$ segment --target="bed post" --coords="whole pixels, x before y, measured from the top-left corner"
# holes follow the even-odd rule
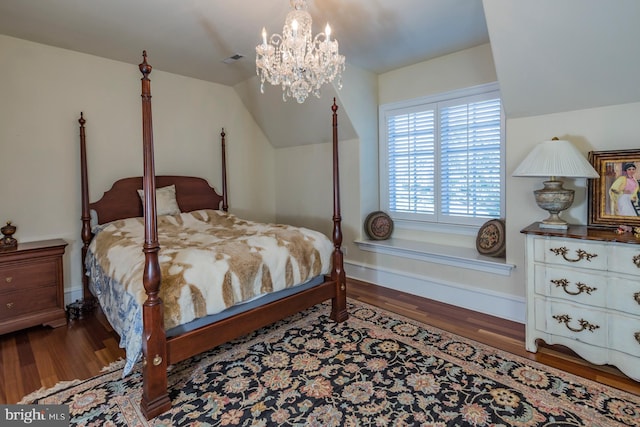
[[[222,193],[223,199],[222,204],[223,202],[222,208],[224,212],[228,212],[227,188],[227,183],[226,160],[226,142],[225,138],[226,134],[223,127],[221,133],[222,166]]]
[[[334,209],[333,218],[333,241],[334,245],[333,258],[333,265],[331,275],[332,280],[336,280],[336,296],[332,301],[331,319],[338,322],[342,322],[348,318],[348,314],[346,306],[346,276],[343,264],[343,254],[341,250],[342,239],[340,201],[338,138],[338,128],[337,112],[338,108],[335,97],[331,108],[333,112],[332,117],[333,141],[333,205]]]
[[[143,180],[145,241],[143,247],[145,258],[143,277],[143,282],[147,297],[143,305],[143,391],[141,405],[141,411],[148,420],[172,408],[167,389],[167,370],[166,337],[164,328],[163,309],[163,303],[159,296],[161,273],[158,256],[159,248],[156,215],[155,180],[150,81],[148,76],[153,68],[146,61],[146,51],[143,51],[143,62],[138,66],[143,75],[142,82],[142,111],[144,171]]]
[[[80,141],[81,179],[81,218],[82,224],[81,233],[81,237],[83,244],[81,251],[81,261],[83,292],[83,299],[67,305],[70,319],[78,318],[82,319],[84,315],[91,312],[95,307],[96,301],[89,289],[89,279],[86,273],[86,268],[85,261],[89,245],[93,237],[91,229],[88,187],[87,161],[86,156],[86,144],[85,125],[86,121],[83,116],[82,111],[79,119]]]
[[[83,116],[83,111],[78,121],[80,125],[80,146],[81,168],[81,209],[82,207],[81,218],[82,224],[81,237],[83,242],[82,253],[82,268],[83,298],[90,301],[93,297],[88,287],[88,278],[86,274],[85,258],[88,251],[88,247],[92,238],[90,222],[89,197],[88,192],[88,177],[87,170],[85,125],[86,121]]]

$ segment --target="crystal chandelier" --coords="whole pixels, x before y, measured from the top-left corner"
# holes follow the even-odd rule
[[[338,89],[342,88],[341,74],[345,67],[345,57],[338,52],[338,41],[330,39],[331,29],[328,23],[324,32],[312,37],[312,19],[307,10],[306,0],[290,0],[292,10],[287,15],[282,34],[271,34],[268,43],[266,29],[262,29],[262,44],[256,45],[256,69],[261,81],[261,93],[264,93],[264,82],[282,86],[284,102],[289,97],[295,98],[298,103],[303,103],[310,92],[319,98],[321,86],[338,78]]]

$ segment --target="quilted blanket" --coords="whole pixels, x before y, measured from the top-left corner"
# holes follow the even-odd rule
[[[331,265],[332,242],[323,234],[309,229],[277,224],[265,224],[242,220],[231,214],[214,210],[201,210],[192,212],[158,217],[159,258],[162,277],[160,296],[164,302],[164,318],[166,330],[204,316],[218,313],[229,307],[269,293],[301,284],[316,276],[329,273]],[[91,243],[86,261],[91,290],[98,299],[108,319],[121,338],[121,345],[127,352],[127,374],[141,354],[142,324],[142,305],[146,299],[143,283],[144,256],[142,249],[144,238],[144,218],[128,218],[99,226]]]

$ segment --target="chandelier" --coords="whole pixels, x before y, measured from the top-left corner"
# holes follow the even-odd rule
[[[262,44],[256,45],[256,70],[261,82],[260,91],[264,94],[264,84],[266,80],[273,85],[281,85],[283,92],[283,100],[287,101],[287,97],[295,98],[298,103],[303,103],[310,92],[319,99],[321,86],[338,78],[338,89],[342,88],[341,74],[345,67],[345,57],[338,52],[338,41],[330,39],[331,29],[328,23],[324,32],[312,37],[312,19],[307,10],[306,0],[290,0],[292,10],[287,14],[282,34],[272,34],[268,42],[266,30],[262,29]]]

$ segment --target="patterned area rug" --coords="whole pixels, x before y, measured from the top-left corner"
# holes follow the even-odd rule
[[[123,380],[120,366],[88,380],[60,384],[54,388],[27,396],[21,403],[69,404],[72,425],[93,426],[227,426],[231,425],[254,426],[352,426],[363,425],[386,426],[640,426],[640,397],[571,375],[365,304],[349,301],[350,320],[337,325],[327,318],[329,307],[322,304],[241,339],[171,367],[169,382],[173,409],[148,422],[140,413],[141,379],[139,367]]]

